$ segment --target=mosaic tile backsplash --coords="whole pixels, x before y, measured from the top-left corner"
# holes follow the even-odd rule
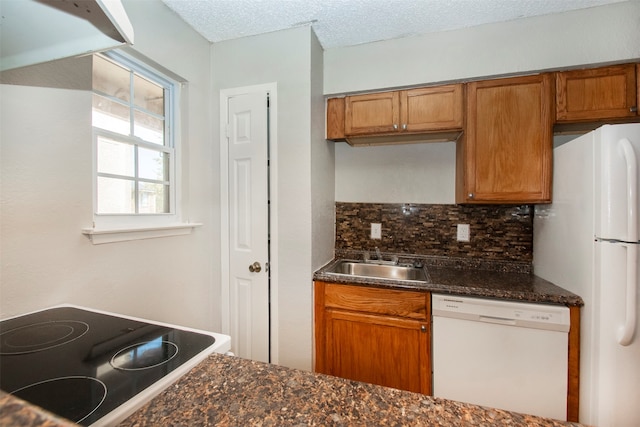
[[[336,252],[358,250],[374,251],[377,246],[381,252],[386,253],[483,259],[494,261],[513,261],[531,263],[533,258],[533,219],[531,206],[478,205],[395,204],[383,203],[356,203],[336,202]],[[457,224],[470,224],[470,242],[457,241]],[[382,223],[382,239],[371,239],[371,223]]]

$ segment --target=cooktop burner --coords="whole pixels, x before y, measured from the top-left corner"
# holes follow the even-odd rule
[[[94,378],[77,376],[56,378],[35,383],[16,390],[12,394],[24,400],[35,403],[67,419],[80,423],[96,411],[104,401],[107,394],[107,387],[103,382]]]
[[[82,336],[89,330],[89,326],[84,322],[69,320],[42,322],[28,325],[9,330],[0,334],[0,355],[17,354],[41,351],[70,342]]]
[[[0,321],[0,389],[82,425],[97,425],[115,424],[125,418],[214,351],[223,352],[229,350],[229,338],[223,335],[158,323],[70,306],[62,306]]]
[[[111,360],[110,363],[114,368],[124,370],[139,370],[152,368],[168,362],[176,356],[179,350],[177,345],[172,342],[157,340],[132,345],[116,353]]]

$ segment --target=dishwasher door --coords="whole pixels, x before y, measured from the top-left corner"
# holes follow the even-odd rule
[[[568,354],[569,308],[561,306],[536,304],[432,294],[433,329],[433,396],[566,421]]]

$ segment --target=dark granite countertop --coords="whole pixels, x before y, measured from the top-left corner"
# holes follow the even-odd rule
[[[341,259],[359,259],[353,254],[347,254],[335,259],[314,273],[314,280],[337,283],[400,289],[421,290],[456,295],[495,298],[514,301],[556,304],[571,306],[580,306],[585,305],[581,297],[535,275],[530,272],[530,266],[526,264],[504,262],[491,264],[484,261],[457,259],[449,259],[441,257],[401,257],[400,262],[412,263],[417,260],[424,265],[430,278],[429,283],[422,282],[371,278],[342,275],[326,272]]]
[[[32,427],[38,426],[45,427],[73,427],[78,425],[65,419],[58,417],[39,407],[30,404],[5,392],[0,390],[0,426],[9,426]]]
[[[320,426],[328,425],[341,426],[435,426],[575,426],[579,425],[435,398],[420,394],[343,379],[224,355],[214,354],[153,400],[124,421],[121,426],[135,427],[176,425],[191,426]]]
[[[370,384],[218,354],[212,355],[120,424],[125,427],[166,426],[378,426],[522,426],[534,427],[581,426],[576,424],[458,402]],[[0,425],[28,427],[42,426],[51,427],[70,427],[75,425],[0,391]]]

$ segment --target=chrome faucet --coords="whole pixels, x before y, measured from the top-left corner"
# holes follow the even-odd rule
[[[377,258],[375,263],[384,264],[398,265],[399,263],[399,259],[397,255],[392,256],[390,261],[384,261],[383,258],[382,254],[378,247],[375,247],[376,256]]]

